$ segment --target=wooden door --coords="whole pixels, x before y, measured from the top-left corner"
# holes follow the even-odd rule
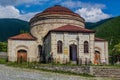
[[[18,62],[22,61],[23,62],[27,62],[27,51],[25,50],[19,50],[17,54],[17,60]]]
[[[76,61],[77,59],[77,45],[73,44],[72,45],[71,44],[69,48],[70,56],[70,60],[72,61]]]
[[[100,64],[100,52],[99,51],[95,51],[94,58],[94,64]]]

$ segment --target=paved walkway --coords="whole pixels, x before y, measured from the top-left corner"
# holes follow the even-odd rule
[[[2,65],[0,65],[0,80],[109,80],[111,79],[96,78],[95,79],[91,78],[82,77],[80,76],[68,75],[56,73],[47,72],[35,70],[26,69],[22,69],[18,68],[10,67]]]

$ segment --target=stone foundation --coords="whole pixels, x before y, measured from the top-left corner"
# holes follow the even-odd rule
[[[35,66],[35,68],[48,70],[55,71],[61,71],[74,73],[79,74],[85,74],[83,73],[87,74],[91,74],[91,72],[89,71],[91,71],[89,66],[84,67],[86,66],[58,66],[52,65],[54,66],[50,65],[52,66]]]
[[[88,74],[98,77],[107,77],[120,79],[120,68],[112,68],[101,66],[67,66],[69,65],[65,66],[58,66],[54,65],[46,66],[41,65],[43,66],[35,66],[35,68],[49,70],[54,71],[58,71],[69,72],[79,74]]]
[[[115,78],[113,77],[118,78],[120,79],[120,68],[116,68],[104,67],[98,66],[100,67],[92,67],[92,69],[91,69],[93,73],[92,74],[98,77],[108,77]]]

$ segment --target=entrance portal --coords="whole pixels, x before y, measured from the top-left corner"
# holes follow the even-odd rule
[[[100,52],[99,51],[95,51],[94,56],[94,64],[100,64]]]
[[[27,51],[25,50],[20,49],[22,50],[18,50],[17,55],[17,60],[18,62],[22,61],[23,62],[27,62]]]
[[[70,56],[70,60],[73,61],[77,61],[77,45],[73,44],[72,43],[69,47]]]
[[[40,45],[38,45],[38,54],[40,58],[39,62],[40,61],[42,61],[42,46]]]

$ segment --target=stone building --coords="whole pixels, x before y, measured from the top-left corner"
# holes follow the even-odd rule
[[[68,62],[72,62],[75,63],[80,62],[83,64],[90,62],[94,63],[92,64],[107,63],[108,65],[108,45],[106,40],[98,38],[95,37],[95,31],[91,30],[85,28],[85,21],[81,16],[76,13],[73,12],[67,8],[63,7],[59,5],[58,5],[48,8],[42,12],[35,15],[30,21],[30,33],[26,33],[17,35],[9,38],[8,41],[8,57],[9,61],[18,61],[22,58],[23,61],[27,61],[31,62],[34,61],[47,62],[52,58],[54,62],[64,63]]]

